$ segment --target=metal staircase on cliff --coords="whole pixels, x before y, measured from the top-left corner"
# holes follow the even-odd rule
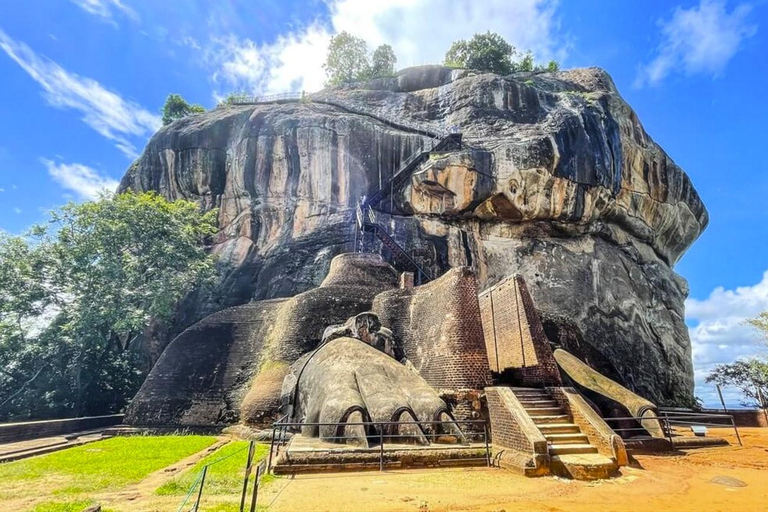
[[[359,235],[359,247],[356,239],[356,250],[363,250],[364,233],[373,233],[392,254],[393,259],[409,270],[413,272],[416,284],[422,284],[432,280],[433,276],[414,260],[403,247],[392,238],[383,225],[378,222],[377,213],[374,209],[388,194],[391,198],[395,191],[400,189],[416,169],[423,163],[429,159],[430,152],[461,147],[462,133],[450,133],[439,139],[434,139],[417,150],[401,164],[398,170],[384,183],[373,191],[369,197],[365,197],[357,204],[356,211],[357,228]]]

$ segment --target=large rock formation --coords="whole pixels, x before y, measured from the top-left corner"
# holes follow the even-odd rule
[[[525,277],[550,339],[624,385],[659,404],[686,403],[692,399],[693,381],[690,345],[682,311],[688,285],[673,270],[673,265],[707,225],[707,213],[688,177],[647,134],[604,70],[579,69],[551,74],[520,74],[504,77],[432,66],[405,70],[398,77],[324,91],[293,103],[225,107],[185,118],[159,130],[122,180],[121,189],[156,190],[167,197],[199,200],[206,208],[219,208],[220,232],[213,247],[226,271],[215,296],[190,299],[180,314],[177,330],[220,308],[250,301],[291,296],[319,285],[334,255],[353,250],[355,237],[354,207],[359,198],[386,184],[402,162],[437,132],[451,128],[463,132],[464,150],[435,154],[377,207],[391,234],[431,275],[440,275],[452,267],[473,266],[483,289],[516,272]]]

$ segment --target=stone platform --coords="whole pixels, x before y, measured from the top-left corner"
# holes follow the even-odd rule
[[[399,469],[415,467],[435,467],[484,466],[488,464],[486,445],[482,443],[470,443],[465,445],[436,443],[424,446],[411,444],[385,443],[383,451],[379,445],[373,445],[368,448],[344,444],[326,442],[316,438],[295,435],[279,455],[273,468],[275,474],[291,474],[295,473],[379,470],[382,465],[384,469]],[[383,462],[380,466],[380,457]]]

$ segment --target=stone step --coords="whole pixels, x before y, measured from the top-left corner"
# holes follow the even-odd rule
[[[554,400],[538,399],[519,399],[520,403],[526,408],[533,407],[559,407],[558,402]]]
[[[582,444],[589,444],[588,437],[584,434],[579,432],[577,433],[568,433],[546,434],[544,436],[548,442],[549,442],[553,445]]]
[[[592,454],[556,455],[551,457],[551,468],[553,473],[564,478],[570,478],[578,480],[594,480],[608,478],[617,474],[618,466],[613,459],[594,453]]]
[[[548,393],[541,392],[535,391],[518,391],[515,395],[518,399],[527,398],[540,398],[548,400],[553,397]]]
[[[594,454],[598,453],[597,448],[589,444],[564,444],[562,445],[553,445],[549,447],[549,451],[550,455],[559,455],[582,454]]]
[[[532,417],[537,416],[562,415],[565,412],[559,407],[525,407],[526,412]]]
[[[558,414],[560,415],[536,416],[531,416],[531,418],[535,424],[539,425],[544,424],[562,424],[571,422],[571,418],[566,414]]]
[[[539,424],[538,427],[539,429],[545,436],[549,434],[554,434],[581,433],[580,429],[577,424],[569,423],[546,423],[544,424]]]

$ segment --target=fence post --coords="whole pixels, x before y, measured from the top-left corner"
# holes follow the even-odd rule
[[[384,426],[381,424],[379,425],[380,429],[380,448],[379,452],[380,458],[380,471],[383,471],[384,467],[383,457],[384,447],[383,434],[383,430]]]
[[[666,412],[665,414],[664,421],[666,429],[668,439],[670,443],[672,449],[674,449],[674,445],[672,439],[672,433],[669,421],[669,419],[666,415]]]
[[[203,467],[203,471],[197,498],[194,508],[194,512],[198,512],[199,510],[199,506],[201,499],[203,491],[203,489],[206,477],[208,467],[207,465]]]
[[[256,473],[254,483],[254,489],[251,503],[250,512],[255,512],[256,508],[257,498],[258,494],[259,482],[261,475],[261,464],[257,465]]]
[[[254,451],[254,441],[250,441],[250,443],[247,457],[246,466],[240,505],[240,512],[244,512],[245,501],[247,494],[248,480],[250,475],[253,455]]]
[[[273,424],[273,429],[271,441],[270,446],[269,459],[267,468],[267,472],[271,470],[272,462],[273,452],[275,445],[275,438],[277,430],[277,428],[275,424]]]
[[[733,416],[730,416],[730,420],[735,432],[738,441],[740,446],[743,446],[743,444],[739,434],[737,426],[736,427],[735,422]]]
[[[722,394],[721,389],[719,384],[716,384],[716,388],[724,411],[727,415],[728,411],[728,410],[725,404],[725,402]]]
[[[487,422],[488,421],[484,422],[484,436],[486,453],[487,465],[489,468],[491,465],[491,458],[489,445],[488,426]]]

